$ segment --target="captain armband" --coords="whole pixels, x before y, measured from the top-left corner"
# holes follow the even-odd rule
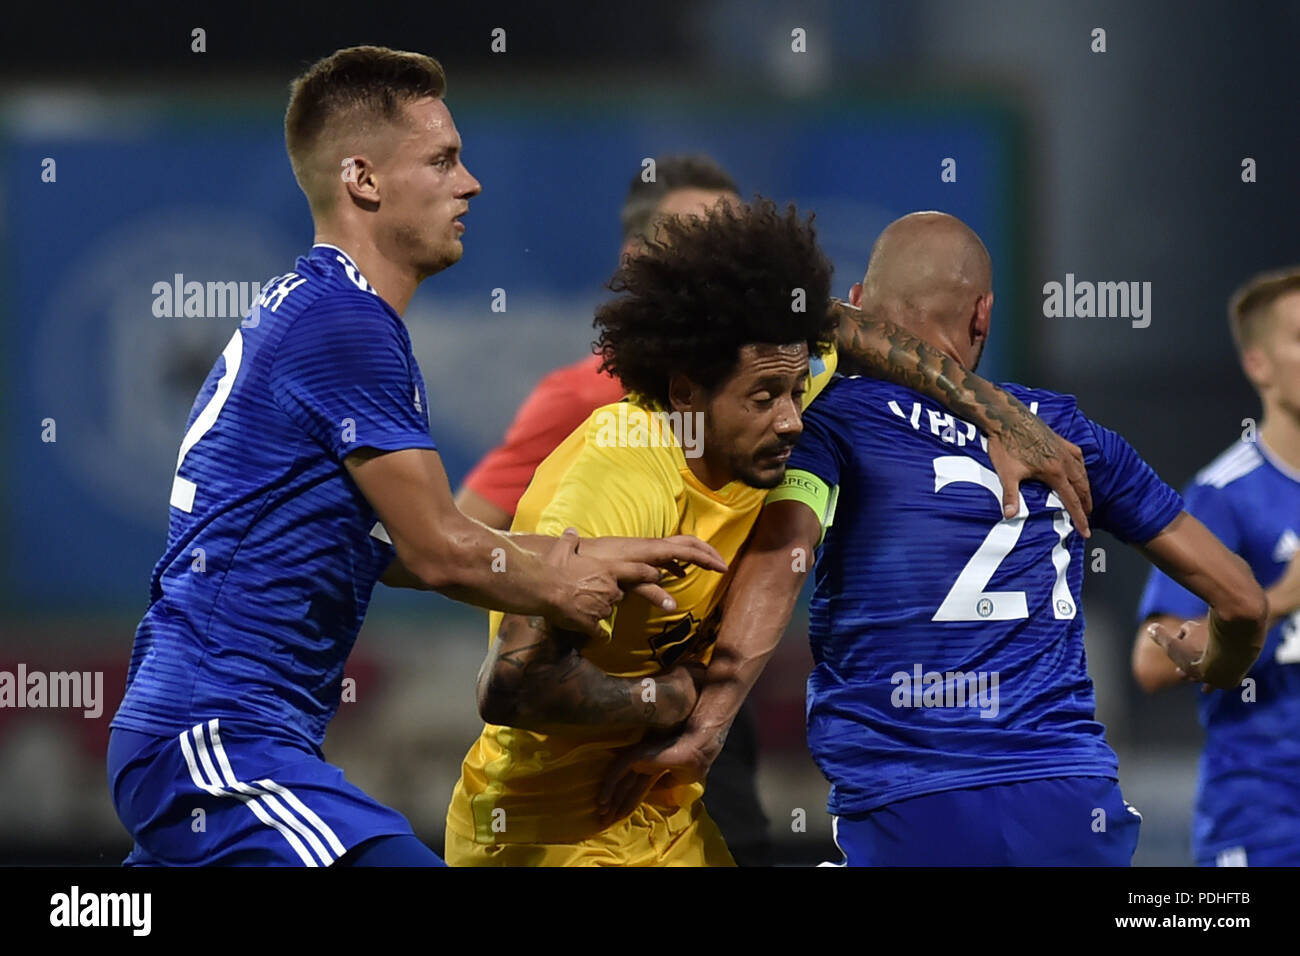
[[[791,500],[803,503],[813,510],[818,519],[821,529],[821,535],[817,543],[819,547],[824,540],[826,532],[832,525],[838,497],[839,486],[831,486],[817,476],[810,472],[798,469],[787,469],[785,476],[781,483],[769,492],[764,503]]]

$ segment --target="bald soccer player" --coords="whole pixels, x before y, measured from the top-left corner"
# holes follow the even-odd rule
[[[703,772],[734,709],[755,680],[787,624],[803,580],[797,555],[818,551],[809,635],[815,663],[808,685],[807,725],[810,749],[831,785],[829,810],[846,865],[1129,865],[1141,819],[1121,798],[1116,758],[1094,716],[1094,697],[1085,662],[1081,600],[1084,547],[1056,494],[1036,483],[1022,485],[1014,517],[1001,514],[1002,489],[979,431],[916,391],[870,378],[834,380],[803,416],[803,431],[782,484],[770,492],[748,552],[736,567],[714,654],[694,712],[694,727],[665,746],[626,755],[607,777],[601,798],[615,809],[646,780],[665,773],[681,781]],[[1135,546],[1211,607],[1205,641],[1194,654],[1165,632],[1166,651],[1187,677],[1222,688],[1235,688],[1262,646],[1266,600],[1246,565],[1184,509],[1182,501],[1119,435],[1085,418],[1072,397],[1012,384],[1003,386],[1083,451],[1093,490],[1093,523]],[[902,217],[883,232],[851,301],[879,318],[891,320],[972,370],[989,336],[993,300],[991,262],[977,235],[952,216],[930,212]]]

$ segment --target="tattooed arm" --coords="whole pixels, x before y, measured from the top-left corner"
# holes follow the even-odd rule
[[[671,773],[673,785],[703,780],[722,749],[736,714],[779,644],[796,605],[806,575],[806,556],[812,555],[819,542],[821,528],[817,514],[802,502],[786,500],[766,503],[723,599],[721,621],[710,662],[699,686],[698,699],[680,732],[648,740],[621,753],[607,770],[596,805],[599,818],[608,822],[626,816],[643,798],[646,791],[663,773]],[[792,562],[794,554],[803,554],[805,561]]]
[[[1015,397],[972,372],[947,355],[889,321],[877,319],[848,304],[833,299],[832,308],[840,319],[838,343],[840,352],[873,377],[899,384],[931,397],[962,418],[972,422],[989,436],[989,455],[1003,486],[1004,515],[1015,516],[1020,482],[1037,479],[1058,493],[1081,535],[1090,535],[1087,516],[1093,506],[1081,450],[1052,431]]]
[[[578,634],[553,630],[544,618],[507,614],[481,668],[476,689],[480,715],[487,723],[521,728],[541,733],[570,732],[584,728],[619,731],[638,729],[657,731],[669,730],[683,722],[697,701],[694,677],[685,666],[651,678],[621,678],[612,676],[581,655]]]

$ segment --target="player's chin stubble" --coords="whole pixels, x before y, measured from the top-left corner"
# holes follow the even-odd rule
[[[399,246],[408,250],[416,272],[423,279],[442,271],[459,261],[463,253],[463,247],[458,237],[449,238],[439,242],[432,241],[417,228],[406,226],[398,229],[396,237]]]
[[[787,465],[783,463],[767,468],[762,468],[752,459],[740,459],[732,461],[731,473],[747,486],[759,489],[768,489],[775,488],[783,480]]]

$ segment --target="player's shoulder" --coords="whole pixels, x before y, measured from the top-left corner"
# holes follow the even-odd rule
[[[882,430],[880,426],[900,418],[910,422],[914,430],[918,423],[946,413],[946,409],[929,397],[910,388],[870,376],[860,375],[845,375],[836,373],[806,409],[803,416],[805,433],[816,432],[839,436],[842,441],[852,444],[882,440],[892,441],[893,429]]]
[[[284,313],[273,338],[277,356],[284,360],[311,361],[314,355],[325,353],[340,357],[376,354],[395,348],[406,351],[410,349],[410,338],[405,326],[393,310],[375,293],[333,284],[313,290],[312,294]]]
[[[525,523],[519,526],[542,530],[541,519],[559,512],[614,515],[619,522],[629,514],[618,502],[636,501],[644,512],[662,515],[665,527],[685,486],[681,473],[682,449],[668,446],[673,439],[664,435],[664,426],[650,410],[629,400],[599,407],[540,463],[518,506],[517,519]],[[606,494],[592,496],[596,489]],[[646,530],[622,533],[650,533]]]
[[[1096,422],[1084,414],[1075,395],[1013,382],[1003,382],[998,386],[1020,401],[1035,415],[1060,436],[1081,447],[1087,455],[1090,449],[1099,452],[1103,439]]]
[[[1264,463],[1265,459],[1255,443],[1241,440],[1235,442],[1194,475],[1191,488],[1198,489],[1203,493],[1227,489],[1258,471]]]
[[[663,411],[629,398],[595,408],[579,429],[588,457],[603,462],[608,469],[634,474],[644,481],[679,485],[681,459],[703,441],[701,416]]]
[[[297,277],[293,291],[295,295],[301,292],[296,311],[298,315],[309,314],[320,320],[373,317],[400,326],[400,317],[359,271],[349,255],[341,250],[326,244],[316,244],[308,255],[299,257],[292,275]]]
[[[288,340],[294,350],[373,338],[376,329],[383,329],[407,340],[405,328],[396,312],[377,294],[344,253],[329,246],[316,245],[308,255],[298,257],[292,271],[277,275],[263,283],[253,310],[243,323],[246,329],[260,329],[268,342],[283,343]]]
[[[592,355],[570,364],[553,369],[545,374],[538,382],[538,388],[572,388],[595,373],[595,368],[599,363],[599,356]]]
[[[816,413],[825,414],[856,406],[871,399],[900,388],[884,381],[867,376],[847,375],[837,372],[831,375],[807,407],[806,413],[811,414]]]
[[[1049,419],[1065,420],[1074,417],[1079,411],[1077,396],[1014,382],[998,383],[1001,388],[1019,400],[1050,425]]]
[[[321,284],[313,289],[311,295],[302,302],[297,312],[297,319],[308,315],[311,320],[334,323],[341,323],[373,320],[389,326],[397,327],[401,325],[399,318],[389,305],[373,291],[367,291],[333,282]]]

